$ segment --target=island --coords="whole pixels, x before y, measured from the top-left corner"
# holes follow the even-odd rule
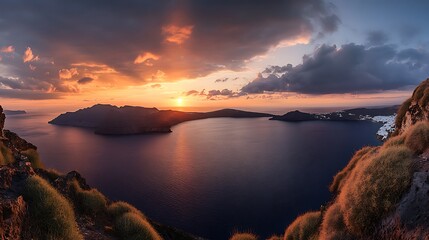
[[[274,116],[269,119],[271,120],[276,120],[290,122],[317,121],[371,121],[378,122],[383,124],[377,133],[377,137],[381,140],[385,140],[395,129],[395,117],[398,110],[399,106],[396,105],[394,106],[375,108],[357,108],[339,111],[328,113],[310,113],[302,112],[298,110],[292,111],[280,116]]]
[[[27,112],[23,110],[5,110],[2,112],[6,115],[17,115],[26,114]]]
[[[128,106],[118,107],[113,105],[103,104],[98,104],[88,108],[81,109],[75,112],[68,112],[60,115],[48,123],[53,124],[67,126],[82,127],[94,129],[96,134],[111,135],[125,135],[134,134],[157,133],[167,133],[171,132],[171,127],[183,122],[202,119],[227,117],[232,118],[244,118],[275,117],[271,114],[252,112],[230,109],[225,109],[209,112],[186,112],[170,110],[160,110],[156,108],[149,108],[133,106]]]

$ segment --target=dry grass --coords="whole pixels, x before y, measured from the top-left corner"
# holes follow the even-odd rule
[[[144,218],[145,218],[144,214],[136,208],[128,203],[127,202],[119,201],[111,204],[110,204],[107,210],[110,216],[116,218],[126,213],[130,212],[135,213],[139,215]]]
[[[78,230],[73,209],[69,202],[48,183],[47,181],[37,175],[27,178],[23,193],[24,199],[28,204],[30,220],[33,226],[32,230],[33,237],[36,239],[57,239],[72,240],[83,239]]]
[[[350,175],[353,170],[358,162],[363,161],[371,156],[377,152],[378,148],[379,147],[364,147],[356,152],[345,168],[335,175],[333,181],[329,187],[330,191],[334,193],[338,193],[341,189],[343,187],[344,183]]]
[[[398,146],[405,144],[405,134],[402,134],[400,135],[388,138],[386,142],[383,144],[383,148],[387,148],[391,147]]]
[[[78,206],[81,211],[89,215],[96,215],[101,213],[105,213],[107,209],[107,200],[105,196],[96,189],[84,190],[82,189],[76,181],[74,181],[72,187],[75,190],[78,202]]]
[[[257,236],[251,233],[236,233],[228,240],[256,240],[258,239]]]
[[[400,107],[397,112],[397,115],[395,119],[395,125],[396,129],[397,129],[401,128],[403,120],[404,117],[410,106],[413,99],[411,98],[410,98],[405,101],[404,101]]]
[[[37,151],[38,150],[33,149],[30,149],[23,151],[20,153],[28,158],[28,162],[30,162],[33,168],[44,168],[44,166],[40,159],[40,157]]]
[[[151,225],[148,221],[135,213],[129,212],[124,214],[117,219],[115,223],[115,230],[118,235],[123,239],[132,240],[139,240],[137,239],[146,240],[161,240],[161,237]]]
[[[4,145],[4,144],[0,142],[0,165],[6,165],[14,162],[15,161],[11,150]]]
[[[343,213],[338,203],[335,203],[329,207],[326,211],[323,217],[323,221],[321,226],[320,235],[319,239],[326,240],[347,240],[352,239],[352,235],[348,234],[346,226],[344,222]]]
[[[50,181],[54,181],[59,177],[63,175],[62,173],[54,169],[50,169],[52,168],[48,169],[45,169],[46,173],[46,175]]]
[[[389,148],[382,148],[378,154],[366,161],[361,162],[356,165],[354,170],[344,185],[338,199],[341,208],[343,212],[344,220],[345,224],[352,234],[359,236],[364,236],[373,231],[379,222],[388,212],[392,210],[400,199],[403,193],[408,189],[412,176],[412,158],[413,154],[411,150],[404,146],[393,146]]]
[[[322,216],[320,210],[315,212],[308,212],[296,218],[294,222],[288,226],[285,232],[284,236],[284,240],[314,240],[318,239],[318,230],[320,226],[322,220]]]
[[[407,129],[405,140],[405,145],[418,154],[423,153],[429,146],[429,122],[427,121],[422,121],[417,123],[408,130]]]
[[[274,235],[270,237],[266,240],[283,240],[284,237],[282,236],[276,235]]]

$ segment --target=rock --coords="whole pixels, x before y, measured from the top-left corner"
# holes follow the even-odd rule
[[[397,120],[397,133],[402,133],[406,131],[410,126],[414,125],[417,121],[429,120],[429,78],[424,81],[415,89],[411,98],[404,102],[400,109],[398,113]],[[400,112],[402,108],[402,113]]]
[[[18,198],[5,199],[2,197],[0,197],[0,238],[3,239],[13,240],[17,240],[21,239],[22,231],[24,228],[24,221],[27,213],[26,210],[26,204],[22,196],[16,197]]]
[[[5,138],[4,135],[3,131],[5,122],[5,114],[3,113],[3,109],[0,105],[0,140]]]

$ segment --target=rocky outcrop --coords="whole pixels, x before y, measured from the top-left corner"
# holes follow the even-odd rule
[[[3,130],[5,122],[5,114],[3,113],[3,109],[0,105],[0,140],[4,139],[4,135]]]
[[[406,131],[409,127],[413,125],[417,122],[424,120],[429,120],[429,79],[427,79],[418,85],[412,95],[412,97],[405,101],[401,106],[398,111],[398,115],[396,123],[396,129],[397,133],[402,133]]]

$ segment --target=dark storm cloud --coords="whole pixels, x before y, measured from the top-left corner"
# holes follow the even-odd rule
[[[332,6],[321,0],[311,0],[235,1],[225,0],[151,1],[147,0],[137,1],[88,1],[84,0],[66,1],[42,0],[36,1],[6,0],[1,2],[0,15],[0,47],[13,46],[16,51],[14,59],[3,58],[1,64],[7,67],[8,71],[3,77],[17,76],[24,84],[23,89],[31,89],[63,91],[76,91],[76,87],[59,79],[58,72],[69,74],[67,70],[76,69],[69,80],[77,81],[85,76],[82,72],[100,74],[117,74],[127,80],[144,83],[160,70],[170,79],[201,77],[219,69],[240,69],[246,60],[263,53],[284,40],[292,40],[299,37],[334,32],[337,28],[340,19],[333,13]],[[23,62],[23,55],[29,46],[36,58]]]
[[[284,92],[295,92],[307,94],[355,93],[356,92],[372,92],[376,91],[398,89],[416,84],[427,77],[429,70],[429,55],[427,51],[419,49],[407,49],[399,51],[395,46],[390,45],[386,45],[374,47],[367,47],[362,45],[348,44],[340,47],[323,45],[316,49],[312,55],[304,55],[302,64],[293,67],[290,65],[283,67],[276,66],[268,68],[255,79],[243,87],[241,91],[245,93]]]
[[[367,40],[368,44],[372,46],[382,45],[386,43],[389,39],[388,35],[385,32],[381,31],[371,31],[368,33]]]
[[[79,84],[86,84],[92,82],[94,79],[90,77],[84,77],[80,79],[76,82]]]

